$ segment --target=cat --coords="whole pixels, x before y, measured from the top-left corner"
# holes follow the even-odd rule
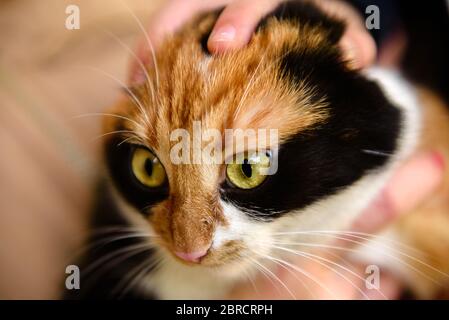
[[[344,23],[322,12],[309,2],[284,2],[262,20],[249,44],[241,50],[214,56],[207,51],[207,40],[219,12],[208,13],[192,20],[157,48],[152,62],[145,66],[147,79],[144,84],[127,89],[127,96],[114,107],[104,123],[106,138],[104,142],[105,160],[110,176],[100,187],[97,208],[92,225],[91,249],[87,254],[81,267],[81,290],[68,292],[70,298],[212,299],[225,297],[235,285],[262,271],[266,273],[280,261],[289,261],[296,246],[277,247],[277,243],[328,243],[333,238],[319,233],[345,230],[379,193],[394,171],[413,153],[430,147],[440,149],[447,160],[449,145],[449,115],[443,101],[429,90],[411,85],[396,71],[373,67],[365,71],[353,70],[337,45],[345,29]],[[446,283],[449,270],[449,183],[446,175],[444,184],[434,196],[417,210],[388,228],[373,244],[379,250],[361,248],[358,258],[370,260],[398,274],[418,298],[431,298]],[[258,150],[240,150],[235,152],[244,160],[219,163],[173,163],[174,148],[180,141],[171,138],[174,131],[181,129],[194,137],[194,123],[199,123],[200,132],[212,128],[224,138],[225,129],[244,130],[276,130],[277,141],[265,141]],[[394,248],[391,241],[397,241],[427,252],[432,258],[409,258]],[[274,163],[278,164],[274,174],[262,174],[261,169]],[[201,149],[209,143],[207,139],[199,142]]]

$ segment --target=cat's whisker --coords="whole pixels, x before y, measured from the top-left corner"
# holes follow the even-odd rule
[[[304,242],[299,242],[281,241],[277,241],[275,240],[272,242],[277,244],[292,245],[307,246],[319,248],[335,249],[339,250],[337,249],[345,248],[345,247],[333,245],[324,244],[320,243]],[[347,248],[346,249],[351,252],[355,252],[359,251],[357,249]]]
[[[341,247],[324,244],[317,244],[309,243],[301,242],[303,243],[293,242],[287,242],[283,243],[277,240],[273,241],[278,244],[295,245],[301,245],[309,247],[317,248],[321,249],[342,250],[353,253],[360,252],[356,249],[354,249],[343,247]],[[293,234],[317,235],[321,235],[322,234],[318,231],[309,232],[307,231],[294,232]],[[426,265],[430,268],[434,269],[433,267],[420,260],[412,256],[408,256],[413,260],[419,261]],[[286,235],[284,234],[290,235],[293,233],[289,232],[285,232],[275,234],[277,235]],[[396,249],[390,248],[403,255],[407,255],[408,254]],[[323,235],[326,235],[334,238],[337,237],[333,234],[326,233]],[[340,236],[340,240],[348,241],[352,240],[341,237]],[[406,264],[408,263],[399,259],[395,259],[400,261],[401,264]],[[235,234],[240,236],[245,235],[244,233],[238,234],[236,231]],[[363,242],[356,242],[357,245],[363,245]],[[374,240],[370,239],[363,239],[369,241],[375,242]],[[376,251],[380,251],[380,248],[376,248]],[[438,268],[436,271],[441,272]],[[382,250],[382,254],[386,254],[383,252]],[[345,261],[345,259],[341,258]],[[348,264],[348,262],[345,263]]]
[[[119,299],[121,298],[132,289],[138,285],[138,283],[143,282],[144,279],[155,269],[162,263],[162,260],[157,260],[159,261],[156,261],[150,265],[143,268],[141,272],[139,272],[133,280],[123,289],[121,295],[120,293]]]
[[[386,157],[390,157],[394,154],[378,150],[362,149],[361,151],[364,153],[371,155],[378,156]]]
[[[118,284],[113,290],[113,294],[119,294],[119,299],[123,297],[126,293],[144,278],[146,274],[153,270],[154,268],[161,260],[160,258],[156,258],[151,261],[144,260],[140,263],[129,272]]]
[[[116,225],[107,225],[109,226],[104,226],[97,228],[93,229],[91,233],[90,231],[90,236],[98,235],[108,233],[112,233],[117,232],[115,233],[122,232],[133,232],[135,231],[140,232],[144,232],[146,231],[141,228],[137,227],[124,226]],[[154,234],[148,233],[148,236],[155,236]]]
[[[135,232],[127,234],[113,237],[114,236],[107,237],[103,237],[92,243],[93,246],[92,249],[100,249],[105,246],[113,242],[126,239],[139,238],[145,239],[146,238],[151,238],[151,237],[144,233],[133,233]]]
[[[365,281],[361,276],[357,274],[353,271],[335,262],[317,255],[301,251],[288,249],[283,247],[277,246],[273,246],[273,248],[288,252],[292,254],[300,256],[313,261],[323,266],[336,274],[346,281],[364,297],[364,298],[369,299],[365,292],[350,279],[341,272],[334,268],[333,268],[327,264],[333,265],[347,272],[353,276],[360,280]],[[377,290],[386,300],[386,297],[377,289]]]
[[[127,232],[127,235],[119,236],[106,236],[88,243],[89,244],[81,247],[82,248],[77,249],[73,255],[71,255],[70,261],[72,261],[82,257],[84,255],[91,250],[97,249],[98,250],[105,246],[114,242],[133,238],[146,237],[146,235],[135,235],[131,233],[133,232]]]
[[[334,249],[326,248],[320,248],[321,251],[326,255],[333,258],[337,262],[341,262],[343,266],[344,265],[352,270],[356,270],[356,266],[355,263],[352,262],[345,258],[344,259],[344,255],[339,254],[339,252],[335,252],[335,250]]]
[[[244,102],[247,96],[252,85],[253,85],[269,70],[270,70],[271,65],[275,65],[276,63],[280,61],[291,52],[292,49],[288,49],[285,53],[275,60],[273,64],[269,64],[255,79],[255,74],[256,76],[257,72],[268,53],[268,52],[265,53],[259,63],[250,79],[250,80],[247,85],[240,101],[235,111],[234,112],[234,118],[236,118],[237,117]]]
[[[305,282],[305,281],[298,276],[294,271],[293,273],[294,270],[273,258],[267,255],[263,255],[261,256],[270,260],[288,272],[304,287],[311,297],[316,298],[315,294],[313,292],[310,288]]]
[[[383,247],[384,247],[388,250],[392,250],[393,252],[398,254],[420,264],[421,265],[426,267],[444,276],[449,278],[449,274],[446,273],[436,268],[425,262],[421,259],[417,257],[407,253],[401,250],[396,248],[377,241],[360,236],[348,234],[347,236],[362,240],[369,243],[371,242],[375,244],[379,244]],[[429,255],[425,253],[421,253],[420,256],[425,256],[429,257]],[[413,248],[407,247],[407,249],[413,250]],[[418,250],[414,250],[418,252],[420,251]]]
[[[99,272],[95,274],[98,277],[106,271],[111,269],[119,263],[128,259],[136,255],[152,250],[152,247],[147,243],[138,243],[138,244],[127,246],[123,248],[118,249],[108,253],[109,254],[104,255],[99,259],[95,261],[83,270],[83,276],[85,277],[90,276],[90,274],[105,263],[110,261],[106,267]]]
[[[256,254],[257,254],[263,258],[278,262],[287,266],[310,279],[311,280],[328,293],[335,298],[337,298],[336,297],[335,293],[334,293],[320,281],[314,276],[308,272],[304,270],[298,266],[296,266],[284,260],[270,256],[265,254],[261,254],[256,252]]]
[[[389,238],[385,236],[381,236],[376,234],[366,233],[354,231],[346,230],[301,230],[303,231],[283,232],[273,233],[274,236],[295,235],[302,234],[306,235],[327,234],[331,235],[338,234],[346,235],[352,237],[356,237],[367,241],[378,242],[377,239],[379,239],[401,247],[408,250],[413,251],[423,256],[427,256],[427,253],[421,250],[417,249],[399,241]],[[375,238],[376,240],[371,239]]]
[[[148,261],[144,260],[136,265],[135,267],[131,268],[123,278],[119,281],[117,285],[114,285],[113,290],[112,288],[111,296],[114,297],[119,294],[121,294],[119,298],[125,294],[126,294],[122,288],[128,286],[130,282],[131,282],[139,275],[141,271],[146,269],[148,266]]]
[[[229,199],[228,199],[233,205],[246,213],[249,217],[260,222],[267,222],[268,219],[270,219],[270,215],[277,212],[273,211],[269,213],[271,214],[266,214],[267,217],[265,218],[263,214],[259,213],[261,212],[256,210],[260,207],[254,206],[250,207],[252,208],[246,207],[242,207],[237,203]],[[241,233],[241,235],[245,235],[245,233]]]
[[[99,116],[106,116],[113,117],[121,119],[128,121],[132,123],[141,129],[145,129],[143,126],[131,118],[116,114],[108,113],[86,113],[84,114],[79,115],[72,117],[75,119],[88,117]]]
[[[139,238],[146,239],[158,238],[158,235],[152,234],[139,228],[130,227],[114,226],[105,227],[99,228],[90,233],[89,238],[90,238],[89,245],[83,247],[78,250],[76,256],[79,256],[85,253],[89,250],[93,250],[94,249],[99,250],[107,245],[117,241],[131,239],[135,239]]]
[[[154,207],[154,204],[149,204],[151,205],[148,205],[142,208],[141,211],[145,213],[148,211],[146,210],[149,210]],[[168,211],[169,210],[164,207],[161,207],[162,210],[164,210],[164,209]]]
[[[149,84],[153,103],[156,103],[155,90],[152,79],[151,78],[147,70],[140,59],[139,59],[134,51],[119,38],[114,34],[108,31],[104,30],[103,31],[111,37],[121,45],[134,59],[137,63],[144,74],[147,81],[147,84]]]
[[[341,246],[323,244],[319,243],[299,242],[289,242],[273,241],[272,244],[290,246],[301,246],[313,248],[318,249],[326,249],[343,251],[348,252],[358,252],[358,250],[357,249],[349,248]]]
[[[119,134],[128,134],[133,135],[134,139],[135,132],[130,130],[115,130],[110,132],[104,133],[95,137],[96,138],[91,139],[91,141],[95,141],[102,138],[110,135]]]
[[[238,105],[234,113],[234,118],[238,117],[241,108],[245,100],[248,95],[250,89],[253,84],[258,71],[260,67],[263,63],[268,53],[268,50],[263,56],[259,62],[250,79],[246,87]],[[257,80],[261,77],[259,76],[258,75]]]
[[[156,79],[157,88],[160,88],[160,82],[159,73],[156,56],[154,47],[149,35],[146,29],[143,25],[141,21],[137,16],[133,10],[122,0],[120,0],[121,2],[126,8],[132,16],[133,18],[144,35],[145,39],[146,40],[152,56],[153,64],[155,69]]]
[[[144,123],[150,127],[152,127],[152,125],[148,118],[148,116],[146,112],[142,102],[138,99],[134,92],[131,91],[125,83],[111,74],[101,69],[95,67],[89,66],[87,67],[92,70],[100,73],[117,83],[131,99],[131,100],[140,111],[141,115],[143,118]]]
[[[252,263],[261,274],[265,276],[268,280],[278,292],[280,295],[281,293],[281,291],[277,282],[275,282],[275,275],[271,272],[272,271],[268,272],[269,270],[255,259],[248,255],[249,256],[246,256]]]
[[[252,275],[245,269],[243,269],[243,274],[244,274],[246,279],[248,279],[251,284],[253,289],[257,296],[260,296],[260,291],[259,291],[255,282]]]
[[[429,280],[438,285],[441,286],[441,284],[433,278],[404,260],[397,257],[381,250],[377,247],[370,246],[370,245],[364,242],[358,241],[353,240],[342,237],[334,236],[335,239],[346,241],[375,250],[377,252],[398,262],[424,277]],[[410,256],[407,257],[441,274],[446,275],[445,273],[435,268],[420,260]],[[352,249],[344,247],[334,246],[328,246],[329,249],[339,250],[347,252],[358,252],[358,249]],[[326,245],[318,244],[305,243],[301,243],[297,245],[312,247],[323,247]],[[399,251],[396,253],[402,254],[407,256],[407,255]]]
[[[446,273],[436,268],[425,262],[417,257],[410,255],[403,251],[393,247],[366,237],[359,235],[363,233],[357,232],[338,232],[324,231],[323,234],[328,234],[334,238],[354,243],[358,245],[363,245],[372,248],[377,249],[369,245],[370,241],[375,244],[379,244],[383,247],[392,251],[400,255],[416,262],[444,276],[449,278],[449,274]],[[355,241],[351,239],[340,237],[335,236],[334,234],[340,234],[345,236],[363,240],[364,242],[359,241]],[[408,246],[404,244],[401,244],[408,249],[415,249]],[[392,240],[391,242],[400,244],[402,243]],[[390,240],[385,237],[380,237],[384,240]],[[398,258],[391,255],[387,256],[392,257],[399,260]],[[419,252],[419,250],[414,250]]]
[[[256,260],[253,261],[260,266],[262,268],[276,280],[288,293],[292,298],[296,300],[296,296],[292,293],[290,289],[281,279],[265,266]]]
[[[119,147],[124,144],[129,142],[135,139],[135,137],[131,137],[133,136],[129,137],[128,137],[124,139],[117,144],[117,147]]]

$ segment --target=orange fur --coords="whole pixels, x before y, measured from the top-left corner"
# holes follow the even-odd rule
[[[191,252],[210,246],[216,225],[226,225],[218,201],[217,186],[223,175],[223,165],[173,165],[168,157],[175,142],[169,140],[170,133],[180,127],[191,133],[193,121],[200,121],[205,129],[219,129],[224,136],[224,129],[278,129],[280,142],[303,130],[312,128],[326,120],[325,101],[312,102],[311,94],[314,89],[303,85],[293,89],[281,80],[278,66],[273,64],[273,60],[280,60],[285,44],[296,50],[313,50],[321,45],[327,45],[324,30],[308,27],[271,21],[269,26],[270,32],[260,32],[252,40],[247,49],[223,55],[209,61],[199,45],[199,39],[212,25],[213,17],[207,17],[186,27],[179,33],[165,41],[156,55],[157,68],[150,65],[147,71],[151,80],[143,86],[133,90],[139,102],[131,96],[113,109],[116,114],[133,119],[138,124],[121,119],[109,119],[105,124],[106,133],[116,130],[129,130],[136,134],[135,140],[153,148],[166,168],[170,183],[170,199],[153,208],[150,221],[163,240],[160,244],[172,251]],[[226,250],[209,254],[204,264],[224,263],[239,247],[239,242],[230,242]],[[271,39],[275,34],[276,40]]]
[[[201,50],[199,38],[211,28],[214,19],[209,16],[191,24],[163,43],[157,54],[155,68],[152,63],[148,68],[149,81],[143,86],[133,90],[139,101],[129,98],[115,107],[114,112],[134,121],[112,118],[105,122],[106,133],[116,130],[129,130],[134,132],[135,140],[152,148],[165,166],[170,184],[170,198],[154,207],[149,219],[155,230],[161,237],[159,244],[171,251],[194,251],[210,245],[213,233],[218,225],[227,226],[218,201],[217,187],[223,176],[223,165],[173,165],[168,157],[174,144],[169,138],[172,131],[181,127],[192,133],[192,121],[201,121],[204,128],[218,129],[223,133],[225,128],[254,129],[280,129],[279,136],[282,141],[303,130],[318,126],[326,120],[327,115],[323,107],[327,102],[312,103],[310,96],[314,89],[303,84],[296,88],[290,87],[280,80],[279,69],[272,61],[279,60],[286,45],[297,50],[313,50],[321,46],[331,46],[326,41],[326,35],[322,29],[273,21],[269,22],[270,32],[263,31],[255,35],[246,49],[209,59]],[[449,176],[446,175],[444,184],[438,192],[415,212],[395,224],[395,230],[412,246],[429,253],[433,258],[425,261],[435,268],[449,274],[449,185]],[[422,100],[425,105],[425,125],[421,149],[439,148],[449,160],[449,115],[439,99],[422,90]],[[235,257],[241,244],[235,241],[229,241],[221,252],[211,252],[204,261],[204,265],[219,265]],[[427,279],[418,276],[412,284],[421,297],[431,297],[437,293],[438,287]],[[445,279],[440,273],[413,261],[407,262],[443,283]],[[348,139],[354,133],[347,132]]]

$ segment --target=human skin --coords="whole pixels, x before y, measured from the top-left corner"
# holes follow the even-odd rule
[[[401,284],[393,276],[383,273],[381,280],[380,291],[361,289],[365,287],[361,280],[365,275],[363,266],[351,264],[351,268],[357,276],[345,273],[345,277],[322,264],[298,258],[298,266],[309,275],[319,280],[319,285],[301,273],[280,266],[275,272],[275,277],[266,277],[262,276],[250,283],[243,284],[234,290],[228,298],[237,299],[317,299],[335,298],[340,299],[359,299],[368,298],[372,299],[397,298],[401,291]],[[136,52],[138,58],[147,63],[151,56],[150,42],[156,48],[164,36],[173,32],[194,15],[200,12],[226,6],[218,19],[208,41],[208,48],[212,54],[216,54],[244,47],[249,41],[259,20],[276,7],[282,0],[170,0],[152,18],[148,28],[148,39],[142,39]],[[397,170],[380,194],[353,225],[353,230],[362,233],[374,233],[392,222],[400,216],[408,213],[436,190],[441,182],[445,165],[444,159],[439,152],[430,150],[412,156],[404,165]],[[342,51],[353,68],[360,69],[368,67],[375,61],[376,53],[375,43],[365,28],[361,17],[349,4],[336,0],[314,0],[323,10],[344,20],[348,26],[339,44]],[[138,83],[144,80],[144,76],[139,72],[138,62],[132,61],[129,79],[130,83]],[[341,264],[342,258],[321,250],[314,253],[335,264]]]

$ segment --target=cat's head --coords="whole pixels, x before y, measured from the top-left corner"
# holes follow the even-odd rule
[[[279,256],[282,243],[310,231],[340,228],[364,208],[380,189],[397,155],[405,152],[402,146],[408,138],[404,132],[404,112],[388,100],[378,85],[350,67],[343,59],[338,43],[344,29],[344,24],[324,16],[311,6],[290,3],[263,20],[248,46],[238,51],[217,56],[209,55],[204,44],[216,18],[215,13],[201,17],[164,42],[157,50],[155,63],[147,66],[148,80],[145,84],[130,89],[128,97],[112,110],[118,117],[110,117],[106,123],[106,133],[118,131],[106,139],[107,161],[115,186],[131,209],[131,215],[142,217],[148,227],[158,236],[154,241],[163,254],[185,264],[239,271],[242,267],[253,266],[263,259]],[[226,139],[226,132],[234,134],[233,139]],[[232,160],[233,155],[243,156]]]

